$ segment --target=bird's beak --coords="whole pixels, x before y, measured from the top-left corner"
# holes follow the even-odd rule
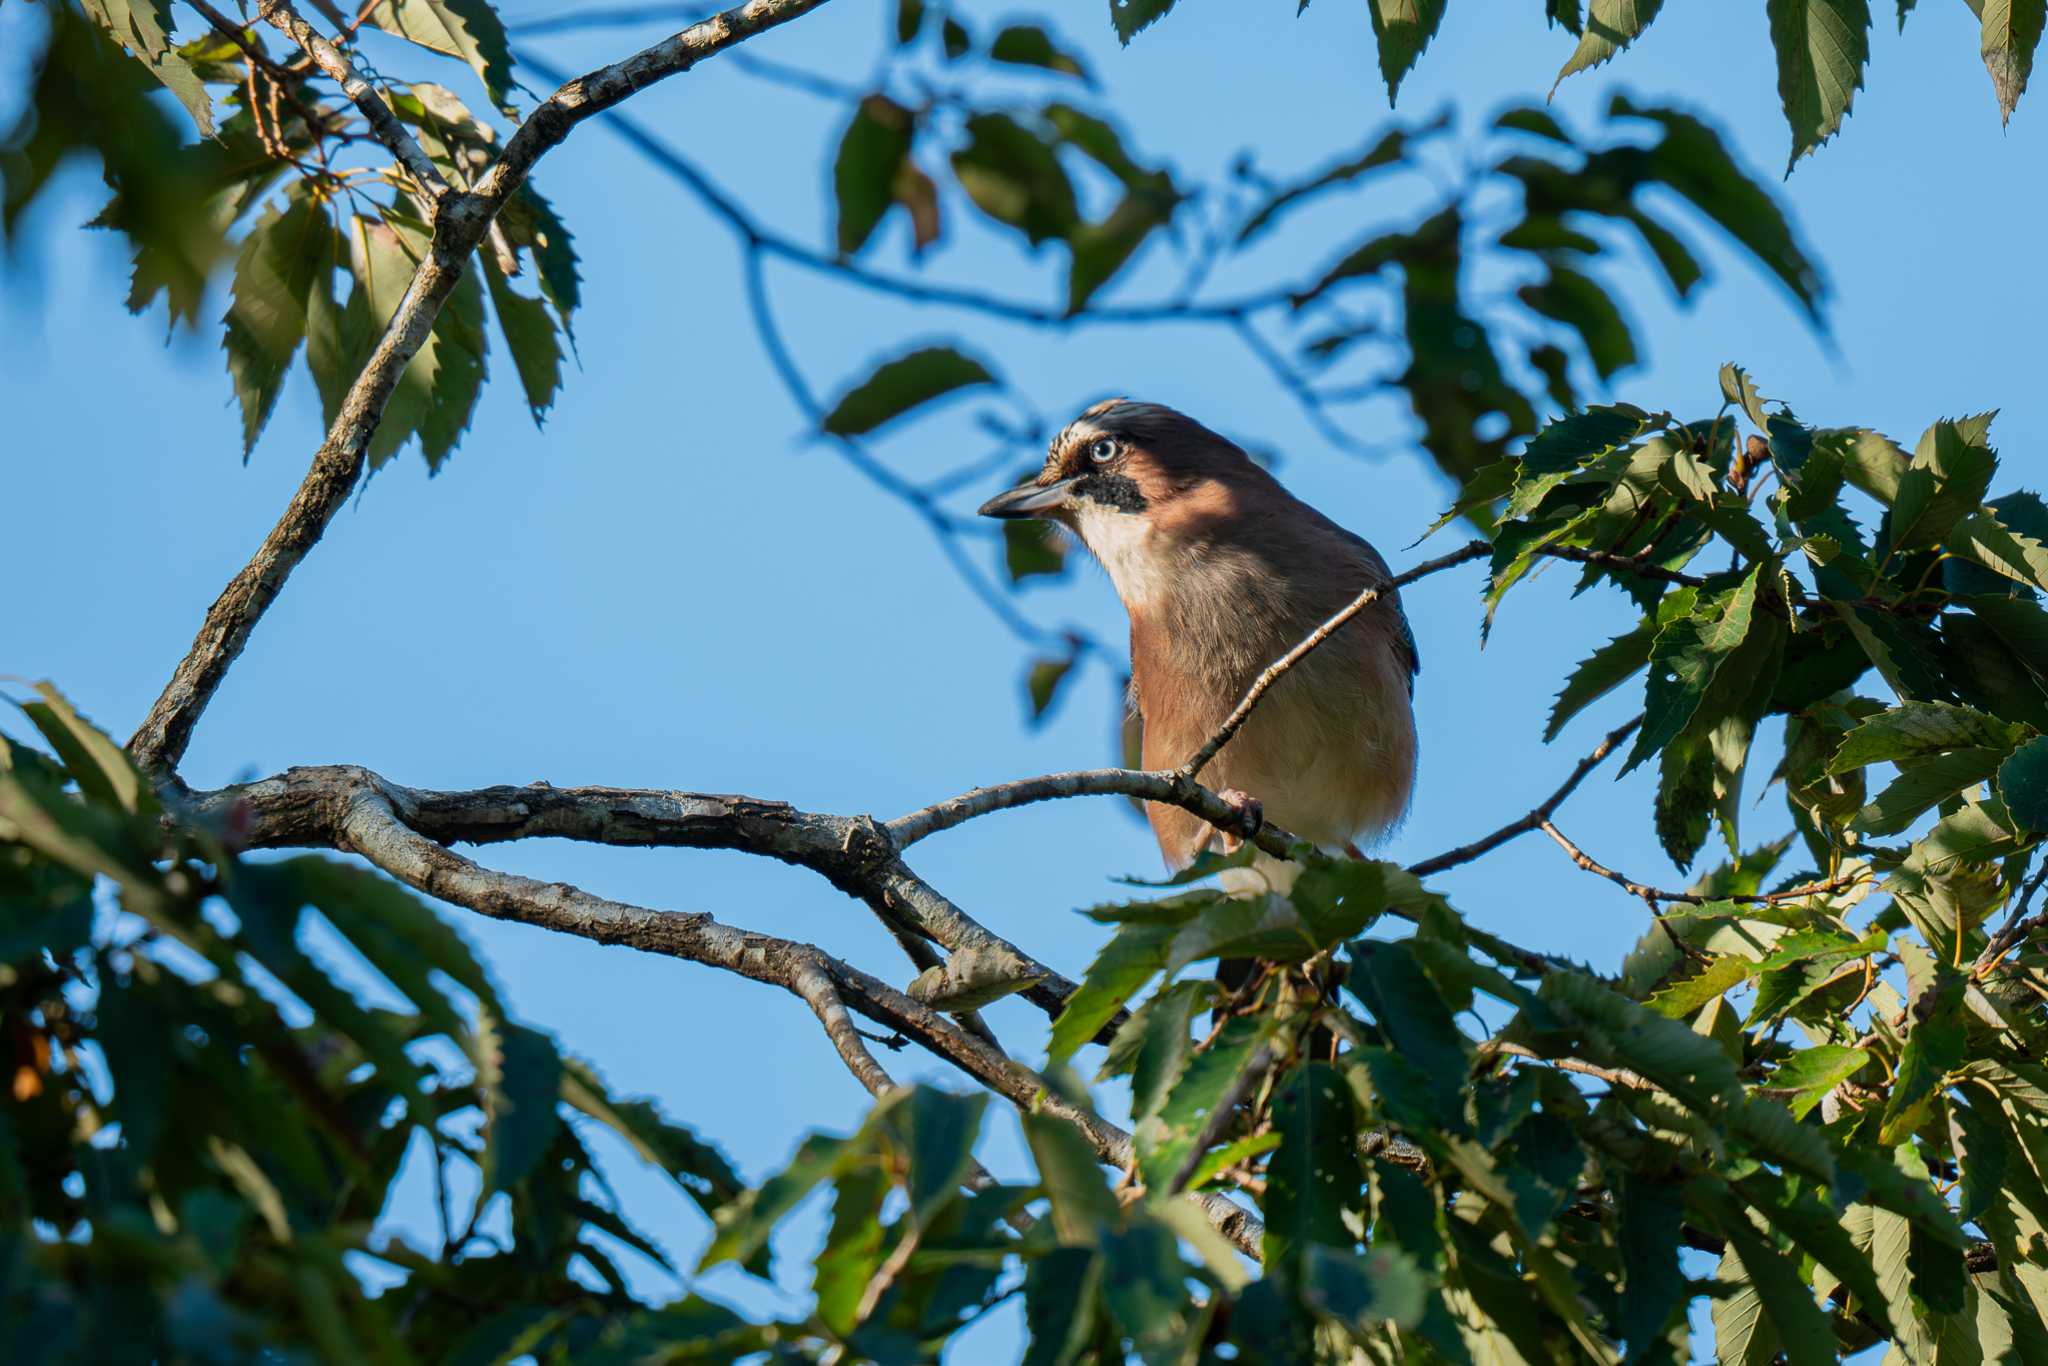
[[[1039,516],[1065,505],[1075,480],[1070,477],[1047,485],[1030,483],[1008,490],[990,499],[978,509],[978,515],[1001,519],[1019,519]]]

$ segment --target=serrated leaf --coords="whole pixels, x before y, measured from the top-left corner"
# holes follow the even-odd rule
[[[1991,779],[2008,754],[2006,749],[1973,748],[1955,751],[1912,765],[1858,812],[1851,827],[1860,833],[1882,836],[1899,833],[1934,805],[1976,784]]]
[[[1662,0],[1588,0],[1586,17],[1577,47],[1557,75],[1552,92],[1568,76],[1603,64],[1633,43],[1656,17],[1662,6]]]
[[[1148,982],[1164,968],[1171,941],[1178,930],[1178,924],[1137,923],[1124,926],[1105,944],[1091,963],[1078,989],[1069,997],[1053,1025],[1048,1046],[1048,1059],[1055,1063],[1072,1057],[1081,1045],[1089,1041]]]
[[[1767,433],[1769,429],[1769,418],[1763,406],[1764,400],[1751,377],[1738,365],[1726,363],[1720,369],[1720,382],[1723,395],[1728,402],[1739,405],[1749,417],[1759,433]]]
[[[1156,22],[1171,10],[1176,0],[1110,0],[1110,12],[1114,28],[1120,43],[1127,45],[1136,34]]]
[[[1728,955],[1713,960],[1699,971],[1675,982],[1645,1000],[1646,1006],[1670,1018],[1684,1018],[1747,980],[1756,969],[1756,964],[1738,956]]]
[[[1868,37],[1871,20],[1868,0],[1767,0],[1772,41],[1777,57],[1779,95],[1793,136],[1787,174],[1800,157],[1818,148],[1834,134],[1849,111],[1869,58]]]
[[[1919,1125],[1950,1073],[1964,1062],[1965,1028],[1959,1015],[1964,983],[1953,971],[1940,970],[1933,986],[1913,1003],[1913,1017],[1885,1109],[1880,1141],[1890,1146],[1907,1140]]]
[[[1818,1045],[1797,1051],[1770,1075],[1767,1089],[1791,1093],[1787,1102],[1795,1118],[1803,1119],[1835,1086],[1859,1072],[1872,1058],[1866,1050],[1838,1045]]]
[[[787,1167],[722,1210],[717,1218],[717,1231],[698,1262],[699,1272],[726,1260],[746,1262],[766,1247],[770,1234],[783,1217],[841,1166],[852,1147],[850,1141],[812,1133],[803,1142]]]
[[[561,1061],[551,1038],[486,1012],[479,1017],[475,1059],[486,1112],[482,1199],[493,1193],[510,1190],[534,1171],[552,1145],[560,1125],[557,1103],[561,1088]]]
[[[512,72],[513,62],[504,25],[487,0],[386,0],[365,13],[368,22],[385,31],[466,62],[482,80],[492,102],[502,108],[508,105],[513,87]]]
[[[1312,1245],[1351,1249],[1364,1222],[1364,1174],[1357,1155],[1357,1120],[1350,1091],[1335,1066],[1313,1061],[1291,1073],[1275,1097],[1270,1115],[1281,1141],[1266,1169],[1264,1265],[1271,1269],[1304,1255]]]
[[[2009,123],[2012,112],[2027,86],[2035,56],[2048,15],[2048,4],[2042,0],[1980,0],[1980,52],[1992,82],[2003,122]]]
[[[292,196],[283,211],[267,204],[243,241],[234,272],[232,300],[224,319],[223,347],[241,412],[244,454],[247,458],[273,409],[294,356],[306,334],[309,300],[316,289],[325,294],[337,255],[333,229],[325,211],[308,196]]]
[[[44,680],[35,685],[42,702],[26,704],[22,709],[53,749],[69,777],[89,800],[110,804],[133,816],[155,809],[145,781],[123,749],[113,739],[82,715],[54,684]]]
[[[1139,1170],[1151,1194],[1163,1199],[1171,1184],[1196,1153],[1196,1144],[1211,1116],[1265,1043],[1272,1023],[1254,1016],[1233,1016],[1207,1048],[1192,1057],[1156,1113],[1137,1126],[1134,1134]]]
[[[846,437],[868,433],[923,405],[966,388],[995,383],[994,375],[978,360],[945,345],[917,349],[879,364],[863,381],[846,392],[822,421],[825,432]]]
[[[1622,771],[1627,772],[1676,738],[1691,720],[1721,670],[1748,637],[1755,614],[1762,567],[1748,573],[1736,587],[1701,601],[1694,611],[1663,626],[1651,647],[1644,722]]]
[[[2013,818],[2025,829],[2037,832],[2048,831],[2048,737],[2038,737],[2021,746],[1999,767],[1997,780],[1999,792]]]
[[[1388,91],[1390,108],[1394,105],[1400,84],[1435,35],[1443,16],[1446,0],[1367,0],[1367,8],[1377,46],[1379,66]]]
[[[2022,728],[1971,708],[1936,702],[1909,702],[1865,719],[1846,735],[1825,770],[1832,775],[1848,772],[1875,763],[1925,757],[1965,748],[2007,748],[2018,740]]]
[[[544,301],[515,291],[492,260],[485,259],[484,271],[499,327],[519,377],[533,419],[539,428],[559,389],[562,353],[555,321]]]
[[[1092,1331],[1103,1268],[1101,1254],[1091,1247],[1069,1246],[1056,1248],[1029,1263],[1024,1282],[1024,1310],[1029,1342],[1022,1366],[1074,1366],[1086,1351]]]
[[[2032,537],[2009,528],[1989,512],[1975,512],[1960,518],[1947,532],[1946,546],[1952,553],[2030,587],[2048,589],[2048,546]]]
[[[1577,469],[1584,461],[1634,440],[1649,424],[1649,415],[1633,405],[1621,403],[1598,405],[1560,417],[1533,436],[1522,453],[1520,469],[1523,475],[1562,473]]]

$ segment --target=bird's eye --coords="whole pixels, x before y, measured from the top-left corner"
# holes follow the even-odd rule
[[[1088,448],[1089,458],[1096,463],[1106,463],[1116,456],[1119,449],[1118,444],[1113,438],[1103,437],[1094,441]]]

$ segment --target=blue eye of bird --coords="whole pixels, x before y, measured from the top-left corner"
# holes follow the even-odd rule
[[[1105,463],[1114,458],[1118,450],[1118,446],[1114,438],[1100,437],[1090,445],[1088,452],[1090,459],[1097,463]]]

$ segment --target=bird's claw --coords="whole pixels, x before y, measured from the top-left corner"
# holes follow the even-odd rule
[[[1235,828],[1231,833],[1242,839],[1254,838],[1263,826],[1263,806],[1259,800],[1240,790],[1233,788],[1227,788],[1218,792],[1219,799],[1232,810],[1236,818]]]

